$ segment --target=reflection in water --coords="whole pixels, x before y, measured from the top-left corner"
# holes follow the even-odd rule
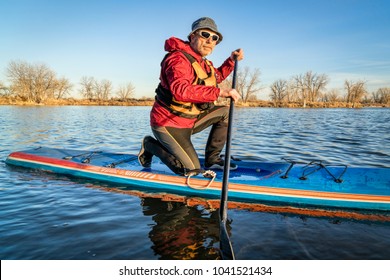
[[[152,216],[154,223],[150,232],[149,236],[153,244],[152,248],[156,254],[161,256],[160,259],[219,259],[219,251],[215,245],[219,240],[219,220],[217,211],[208,211],[202,208],[187,207],[186,205],[180,202],[164,202],[155,198],[144,198],[142,202],[143,213],[147,216]]]

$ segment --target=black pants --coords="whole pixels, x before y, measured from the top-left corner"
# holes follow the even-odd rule
[[[193,128],[156,127],[152,127],[153,134],[158,141],[150,141],[145,144],[145,149],[162,160],[171,170],[177,174],[185,174],[187,171],[201,168],[198,156],[191,140],[191,135],[200,132],[212,125],[205,150],[205,162],[212,163],[218,160],[220,154],[226,142],[228,122],[229,107],[223,106],[215,106],[214,108],[199,116]]]

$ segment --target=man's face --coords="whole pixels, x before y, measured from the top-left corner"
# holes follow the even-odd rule
[[[199,54],[203,57],[207,56],[207,55],[211,54],[217,43],[219,39],[219,36],[215,33],[210,30],[206,29],[201,29],[194,32],[191,36],[191,40],[190,44],[193,50]]]

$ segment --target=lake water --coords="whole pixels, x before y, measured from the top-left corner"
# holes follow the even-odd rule
[[[151,133],[149,126],[149,107],[41,107],[0,106],[0,259],[218,259],[219,233],[218,211],[199,205],[190,206],[180,201],[165,201],[161,199],[113,191],[115,186],[26,169],[7,166],[4,159],[13,151],[42,146],[138,153],[142,137]],[[302,109],[236,108],[235,113],[232,155],[242,158],[278,161],[283,157],[307,161],[318,159],[337,164],[347,164],[351,166],[373,166],[390,168],[390,109],[379,108],[361,109]],[[228,213],[231,238],[237,259],[390,259],[390,223],[376,220],[333,217],[317,217],[303,214],[229,209]],[[193,137],[201,156],[207,136],[205,132]]]

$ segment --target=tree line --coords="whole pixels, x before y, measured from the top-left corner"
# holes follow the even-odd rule
[[[309,71],[305,73],[293,76],[289,80],[279,79],[271,84],[269,97],[275,106],[282,106],[292,103],[297,103],[304,107],[309,103],[321,102],[326,103],[333,103],[344,102],[353,107],[361,103],[372,103],[390,105],[390,87],[380,88],[375,92],[369,93],[366,86],[366,82],[361,80],[356,81],[345,80],[343,93],[336,89],[327,90],[326,86],[330,83],[330,78],[325,74],[319,74]],[[0,96],[12,96],[24,101],[42,103],[49,99],[61,99],[69,96],[74,86],[69,80],[63,77],[59,78],[56,73],[45,64],[31,64],[24,61],[11,61],[6,70],[10,86],[5,86],[0,80]],[[99,81],[92,77],[85,76],[80,79],[78,91],[83,98],[91,100],[109,100],[115,98],[122,100],[134,98],[135,88],[130,82],[115,89],[111,81],[104,79]],[[260,71],[257,67],[253,71],[247,66],[237,72],[236,90],[241,94],[243,104],[258,100],[258,94],[266,88],[261,86]],[[224,87],[231,87],[232,81],[232,75],[219,86]]]
[[[64,98],[70,91],[73,85],[65,78],[58,78],[54,71],[44,64],[38,64],[34,65],[24,62],[11,61],[8,66],[7,70],[7,76],[10,82],[10,86],[8,88],[3,85],[1,86],[3,95],[12,95],[20,98],[21,100],[39,103],[49,98],[53,98],[57,99]]]
[[[330,80],[326,74],[319,74],[309,71],[305,73],[293,76],[289,80],[283,79],[278,79],[270,85],[270,92],[269,97],[275,107],[282,107],[292,103],[299,104],[304,107],[309,103],[324,103],[335,104],[344,103],[351,107],[355,107],[359,104],[365,103],[370,104],[390,105],[390,87],[380,88],[376,91],[371,93],[368,92],[366,82],[361,80],[354,81],[346,79],[344,83],[344,92],[334,89],[327,90],[326,86],[329,84]],[[237,72],[236,88],[241,95],[243,104],[257,100],[258,93],[264,89],[261,85],[261,81],[260,77],[261,73],[259,69],[250,70],[249,67],[245,67]],[[221,84],[222,87],[230,87],[232,83],[232,77],[230,77]]]
[[[344,85],[344,94],[341,93],[336,89],[327,90],[326,87],[330,81],[327,75],[314,73],[309,71],[304,74],[294,76],[289,80],[279,79],[272,84],[270,98],[276,105],[285,103],[298,102],[302,103],[304,108],[307,102],[318,102],[331,103],[344,102],[353,107],[360,103],[390,104],[390,87],[384,88],[380,88],[375,92],[369,93],[366,86],[366,82],[361,80],[355,81],[349,80],[345,80]]]
[[[69,97],[74,85],[67,79],[63,77],[58,77],[56,73],[45,64],[31,64],[24,61],[11,61],[6,70],[7,77],[10,83],[10,87],[6,87],[0,80],[0,95],[7,96],[12,96],[24,101],[36,103],[41,103],[51,99],[61,99]],[[92,77],[81,77],[79,92],[83,98],[94,100],[108,100],[115,97],[124,100],[133,98],[135,89],[131,82],[119,87],[115,90],[111,81],[103,79],[99,81]]]

